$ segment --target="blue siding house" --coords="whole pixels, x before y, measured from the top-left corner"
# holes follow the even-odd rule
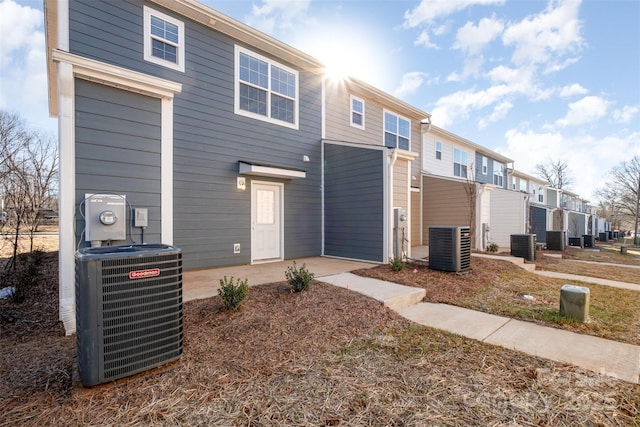
[[[166,243],[182,248],[185,269],[194,269],[320,255],[322,250],[321,153],[322,129],[322,65],[315,59],[193,0],[138,1],[45,0],[50,112],[59,119],[60,164],[60,316],[68,332],[75,330],[74,255],[77,248],[93,244]],[[89,239],[84,208],[93,195],[126,196],[127,216],[126,239]],[[136,208],[146,208],[148,222],[144,228],[134,226],[131,216]]]

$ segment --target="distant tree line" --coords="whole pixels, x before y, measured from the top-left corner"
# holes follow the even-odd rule
[[[57,142],[53,136],[28,128],[23,119],[17,114],[0,110],[0,197],[2,201],[2,210],[0,217],[3,238],[12,245],[13,255],[7,266],[15,268],[15,260],[19,250],[19,239],[22,234],[28,234],[30,241],[30,251],[33,251],[33,238],[43,218],[41,212],[46,209],[56,210],[58,174],[58,161]]]

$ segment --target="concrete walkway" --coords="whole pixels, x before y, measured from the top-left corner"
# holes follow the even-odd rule
[[[544,326],[444,304],[423,303],[415,288],[358,276],[350,273],[339,274],[320,277],[319,280],[353,290],[376,299],[408,319],[422,325],[444,330],[470,338],[552,360],[573,365],[633,383],[640,383],[640,346],[632,345]]]

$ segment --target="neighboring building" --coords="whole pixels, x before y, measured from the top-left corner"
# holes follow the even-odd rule
[[[367,259],[373,261],[385,261],[391,256],[410,253],[411,243],[410,219],[406,221],[407,227],[400,229],[394,223],[394,210],[401,209],[409,219],[413,213],[410,199],[412,178],[419,174],[419,162],[412,162],[419,156],[421,141],[421,123],[429,119],[429,114],[411,106],[357,79],[346,79],[339,81],[325,81],[325,127],[323,143],[324,185],[324,254],[352,258]]]
[[[471,243],[475,249],[484,250],[490,242],[496,243],[503,249],[510,247],[510,235],[524,233],[526,198],[507,190],[507,167],[513,160],[459,136],[433,125],[426,125],[422,137],[421,192],[414,194],[414,203],[419,203],[422,210],[421,225],[414,216],[412,225],[422,231],[421,240],[422,244],[428,244],[428,229],[432,226],[450,226],[471,225],[474,235]]]

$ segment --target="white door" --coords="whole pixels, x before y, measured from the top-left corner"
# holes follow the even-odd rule
[[[278,259],[282,259],[282,195],[283,185],[275,183],[257,182],[253,181],[251,184],[252,200],[252,213],[251,217],[252,235],[251,247],[252,261],[256,261]]]

